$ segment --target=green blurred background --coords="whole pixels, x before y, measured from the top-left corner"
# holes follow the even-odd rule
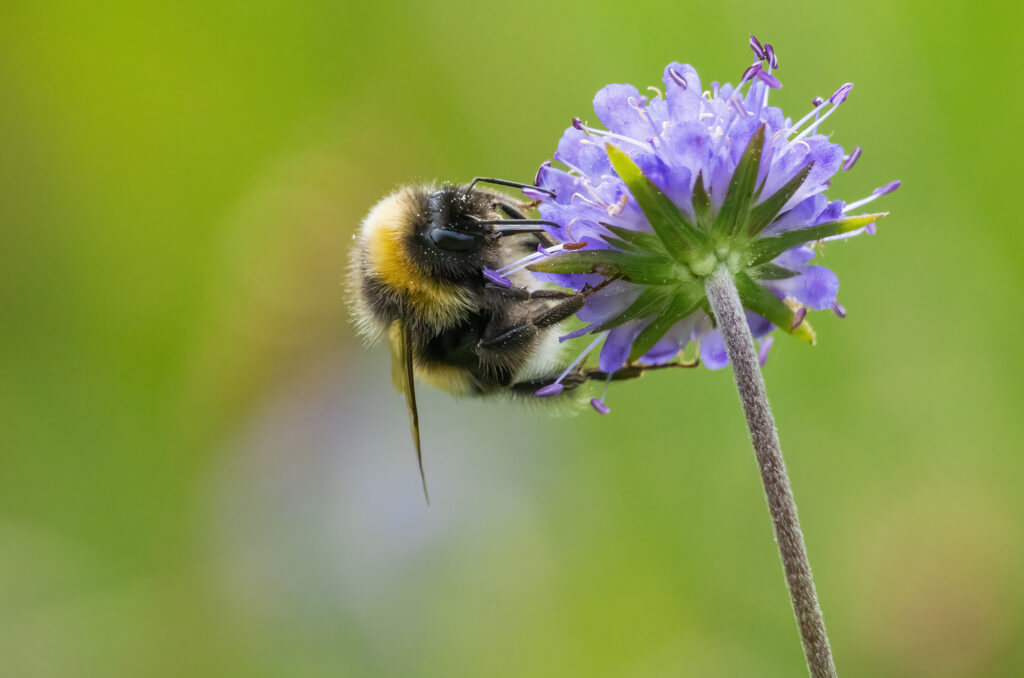
[[[573,114],[588,118],[593,92],[610,81],[657,85],[665,62],[693,62],[705,80],[734,80],[750,60],[747,31],[777,45],[785,87],[773,100],[799,117],[812,99],[851,79],[858,88],[831,122],[838,143],[866,148],[856,170],[837,177],[832,194],[853,200],[895,177],[904,180],[877,235],[829,246],[824,262],[839,273],[848,319],[816,315],[817,348],[781,337],[765,370],[842,676],[1024,676],[1024,469],[1021,462],[1021,311],[1020,136],[1021,3],[660,3],[443,2],[27,3],[6,1],[0,11],[0,675],[6,676],[601,676],[800,676],[805,670],[755,467],[729,372],[662,372],[612,390],[613,415],[555,419],[499,403],[461,403],[423,388],[420,407],[433,506],[423,506],[400,397],[390,389],[386,350],[364,351],[347,323],[341,283],[352,231],[369,206],[400,182],[482,174],[529,179]]]

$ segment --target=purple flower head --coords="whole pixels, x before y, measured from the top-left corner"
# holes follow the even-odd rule
[[[750,45],[758,60],[745,71],[738,85],[714,83],[706,92],[696,71],[690,64],[670,63],[664,70],[664,94],[647,99],[632,85],[612,84],[601,89],[594,98],[594,111],[604,130],[575,117],[563,134],[553,158],[562,168],[545,163],[538,172],[536,185],[555,194],[534,193],[548,233],[560,243],[522,264],[542,280],[582,291],[588,298],[578,316],[587,325],[570,336],[595,335],[584,356],[603,339],[598,362],[600,370],[611,374],[627,365],[669,364],[693,341],[704,364],[714,370],[728,364],[722,340],[707,309],[704,279],[723,264],[734,277],[753,336],[761,341],[763,360],[772,341],[767,335],[777,328],[813,344],[816,336],[805,316],[809,310],[837,309],[838,277],[828,268],[810,264],[823,242],[872,231],[881,214],[853,214],[855,210],[896,188],[897,182],[885,185],[866,198],[849,203],[825,197],[831,179],[841,168],[851,169],[861,149],[848,155],[819,128],[847,100],[854,86],[846,82],[796,122],[769,102],[770,91],[782,85],[772,71],[779,64],[773,47],[751,36]],[[603,397],[594,408],[606,409]]]

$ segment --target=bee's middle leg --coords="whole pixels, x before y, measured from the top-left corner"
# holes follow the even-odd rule
[[[536,315],[529,317],[510,327],[498,330],[494,336],[486,336],[477,343],[477,351],[487,351],[525,346],[532,342],[540,331],[551,327],[569,318],[582,308],[587,298],[582,293],[556,293],[569,295],[564,297],[560,296],[532,297],[536,298],[561,299],[558,303],[551,307],[540,310]],[[535,296],[541,292],[532,292]]]

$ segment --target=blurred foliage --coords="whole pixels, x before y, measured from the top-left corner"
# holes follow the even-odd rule
[[[461,403],[424,391],[420,410],[434,507],[423,507],[400,399],[390,389],[383,351],[363,351],[347,325],[342,280],[351,233],[369,206],[399,182],[485,174],[529,179],[572,115],[589,116],[592,94],[606,82],[657,83],[668,60],[692,62],[707,81],[735,79],[749,61],[748,30],[778,47],[784,88],[774,100],[792,114],[849,79],[858,87],[834,120],[835,141],[866,148],[856,171],[838,177],[832,194],[852,199],[895,177],[905,180],[876,236],[828,246],[825,261],[839,273],[849,319],[816,315],[817,348],[780,337],[766,371],[840,669],[848,676],[1018,676],[1024,674],[1024,513],[1019,346],[1024,235],[1015,218],[1021,171],[1019,3],[774,3],[616,3],[326,2],[33,3],[8,0],[0,12],[0,676],[795,676],[804,668],[750,448],[728,372],[662,372],[612,390],[610,417],[549,418],[501,403]]]

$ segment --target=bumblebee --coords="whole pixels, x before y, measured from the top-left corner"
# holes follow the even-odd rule
[[[361,333],[372,341],[384,337],[392,350],[392,382],[405,395],[423,487],[426,495],[414,381],[418,379],[457,396],[530,395],[558,380],[567,366],[560,356],[555,328],[582,308],[588,295],[600,287],[574,291],[549,290],[527,273],[512,273],[506,277],[493,275],[541,247],[557,246],[542,229],[553,222],[527,218],[523,213],[535,205],[477,185],[485,183],[550,192],[512,181],[478,177],[467,185],[403,186],[377,203],[363,221],[355,239],[350,268],[350,284],[354,318]],[[591,379],[605,379],[611,376],[594,369],[576,368],[559,382],[569,392]],[[629,367],[613,378],[628,378]]]

